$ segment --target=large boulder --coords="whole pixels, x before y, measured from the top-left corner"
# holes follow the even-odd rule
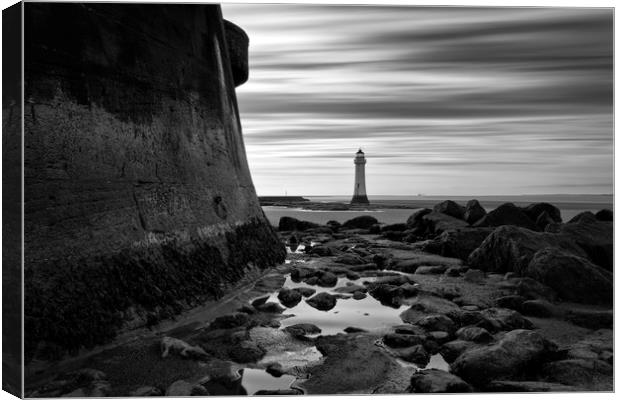
[[[463,218],[466,222],[472,225],[484,217],[487,213],[486,211],[480,204],[477,199],[472,199],[466,204],[465,211]]]
[[[595,390],[612,390],[613,386],[613,366],[604,361],[596,359],[566,359],[545,364],[542,368],[542,376],[547,380],[560,383],[566,385],[573,385],[580,386],[586,389]]]
[[[472,390],[471,386],[458,377],[448,372],[434,369],[416,371],[411,378],[411,384],[408,390],[411,393],[458,393],[471,392]]]
[[[400,318],[405,322],[413,324],[417,323],[421,319],[431,314],[448,314],[460,311],[460,307],[454,303],[448,300],[436,296],[420,295],[410,302],[411,307],[400,314]]]
[[[604,221],[613,222],[613,211],[608,209],[602,209],[595,214],[595,218],[600,221]]]
[[[522,208],[523,212],[533,221],[537,220],[541,214],[546,213],[550,217],[553,222],[562,222],[561,213],[559,209],[553,205],[545,202],[540,202],[538,203],[534,203]]]
[[[378,220],[372,216],[366,215],[362,215],[346,221],[342,224],[342,228],[347,229],[369,229],[372,225],[378,224]]]
[[[519,312],[510,309],[491,307],[493,308],[488,308],[480,312],[480,321],[476,324],[480,327],[482,327],[491,332],[504,331],[509,331],[517,329],[530,329],[533,327],[532,322],[522,316]]]
[[[546,248],[535,253],[523,274],[543,283],[554,289],[563,300],[590,303],[603,303],[610,304],[613,300],[613,277],[612,273],[596,265],[584,258],[570,254],[556,248]]]
[[[447,200],[437,204],[433,207],[433,211],[445,214],[461,220],[464,218],[465,209],[466,208],[462,206],[451,200]]]
[[[278,299],[280,300],[281,304],[288,308],[291,308],[295,306],[300,302],[302,298],[302,293],[295,289],[282,288],[278,295]]]
[[[299,220],[292,217],[284,216],[279,219],[278,230],[281,231],[302,231],[313,228],[316,228],[320,225],[307,221]]]
[[[543,248],[552,247],[558,248],[579,256],[586,256],[586,254],[576,243],[565,237],[557,234],[545,232],[540,233],[514,226],[501,226],[494,231],[483,241],[479,247],[471,253],[468,259],[468,264],[472,267],[491,272],[514,272],[521,274],[527,267],[534,254]]]
[[[593,222],[597,220],[597,219],[594,213],[593,213],[589,211],[585,211],[577,214],[568,221],[568,223]]]
[[[432,210],[428,208],[423,208],[418,210],[410,216],[408,218],[406,222],[406,224],[410,229],[417,228],[422,222],[422,217],[432,212]]]
[[[441,255],[447,257],[454,257],[466,261],[470,254],[481,245],[484,240],[491,234],[494,228],[462,228],[464,229],[445,231],[433,240],[427,242],[422,248],[423,251]]]
[[[427,214],[422,217],[422,223],[426,228],[426,232],[430,234],[439,234],[445,231],[452,230],[456,230],[464,228],[468,226],[466,222],[461,219],[456,218],[440,212],[433,211],[433,212]]]
[[[556,346],[547,340],[537,332],[519,329],[506,333],[500,341],[489,346],[476,347],[466,351],[457,358],[451,365],[451,371],[469,383],[479,387],[491,381],[519,377],[546,360],[549,355],[556,350]]]
[[[391,224],[382,226],[381,228],[381,232],[400,232],[404,231],[408,229],[408,227],[406,223],[394,223],[396,224]]]
[[[330,310],[335,307],[337,301],[337,297],[325,292],[321,292],[310,298],[305,301],[314,308],[322,311],[326,311]]]
[[[557,230],[557,234],[563,241],[575,245],[584,252],[587,258],[594,263],[610,271],[613,271],[613,246],[614,248],[613,222],[593,220],[586,218],[578,222],[560,225]],[[582,255],[575,252],[574,255]]]
[[[473,225],[477,227],[496,227],[504,225],[510,225],[517,226],[533,230],[538,230],[533,220],[518,207],[511,203],[505,203],[488,213],[484,217]]]

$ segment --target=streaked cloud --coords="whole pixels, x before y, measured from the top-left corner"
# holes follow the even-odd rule
[[[237,90],[247,154],[258,194],[349,194],[353,185],[353,155],[359,146],[367,153],[367,187],[370,195],[433,194],[611,193],[612,189],[613,147],[613,18],[612,9],[514,8],[452,8],[239,4],[223,4],[224,17],[243,27],[250,37],[250,80]]]

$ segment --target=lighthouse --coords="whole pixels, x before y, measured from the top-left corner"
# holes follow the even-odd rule
[[[369,204],[369,202],[366,194],[365,177],[365,168],[366,160],[363,152],[360,147],[354,159],[355,169],[355,174],[354,193],[350,204]]]

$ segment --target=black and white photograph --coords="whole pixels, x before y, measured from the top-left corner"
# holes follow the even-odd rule
[[[481,394],[538,393],[566,394],[614,393],[614,7],[612,2],[574,5],[410,2],[198,2],[48,1],[2,2],[2,390],[20,398],[237,396]]]

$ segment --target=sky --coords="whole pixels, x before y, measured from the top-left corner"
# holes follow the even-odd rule
[[[250,74],[248,82],[236,89],[247,155],[258,195],[348,195],[353,193],[355,152],[361,147],[366,154],[366,185],[369,198],[375,195],[504,195],[564,193],[594,194],[613,193],[613,14],[611,9],[528,8],[404,7],[246,4],[222,4],[223,16],[243,28],[250,38],[249,56]]]

